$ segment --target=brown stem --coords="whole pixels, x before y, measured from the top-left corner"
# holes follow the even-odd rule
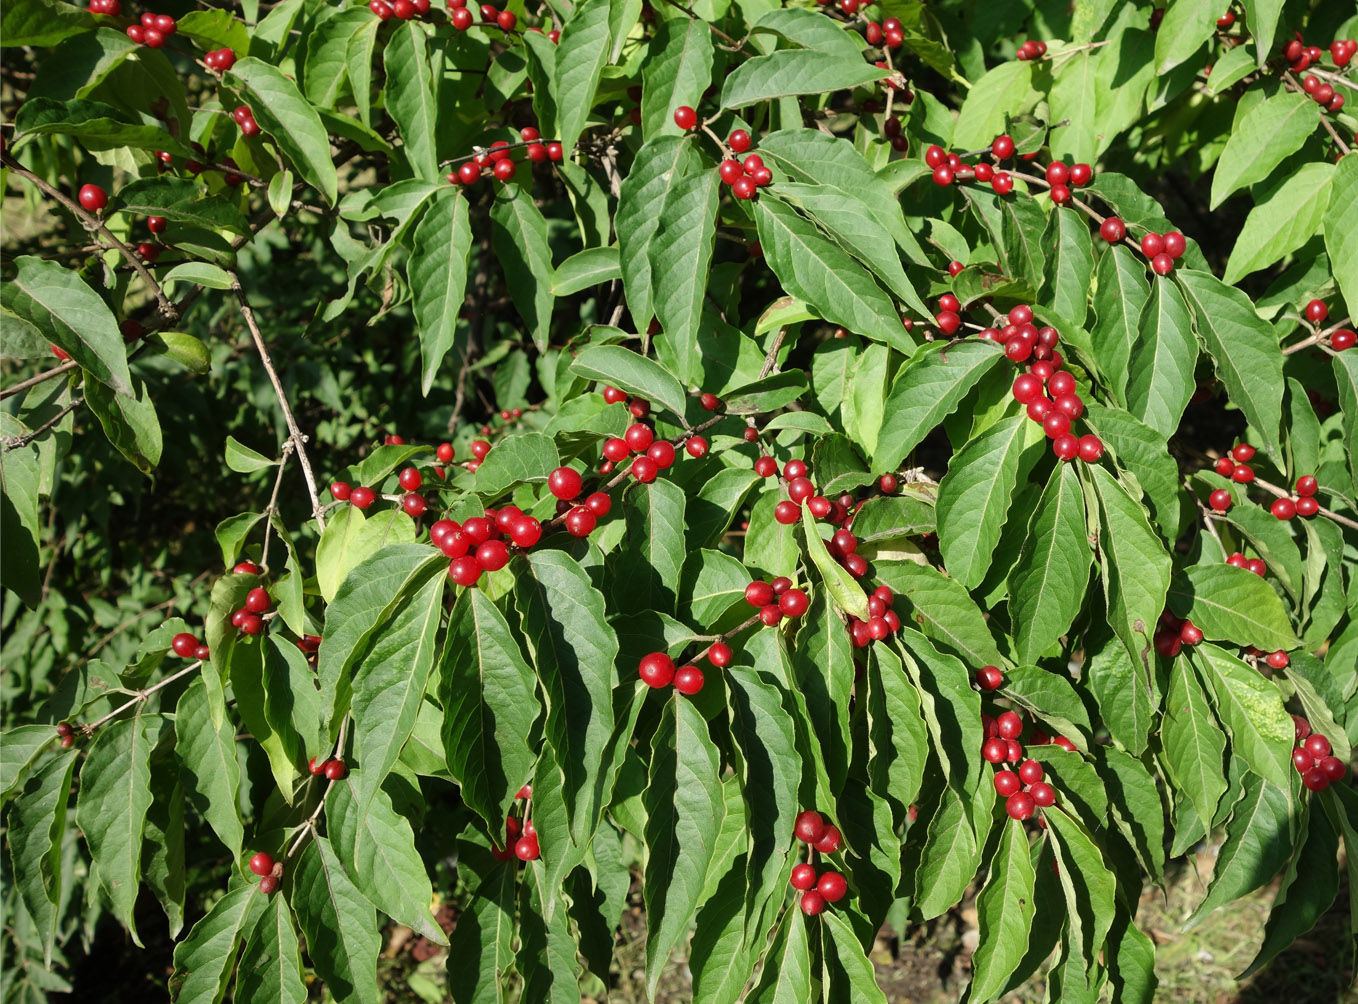
[[[293,441],[289,439],[284,441],[278,465],[278,470],[269,503],[264,512],[266,518],[265,529],[261,558],[261,567],[266,573],[269,569],[268,556],[270,539],[272,528],[272,516],[277,513],[277,501],[288,458],[294,447]]]
[[[1358,530],[1358,522],[1320,506],[1318,514],[1349,528]],[[1262,480],[1256,477],[1252,483],[1280,498],[1293,498],[1293,493],[1285,489]]]
[[[84,396],[79,396],[54,416],[36,429],[21,437],[13,437],[7,440],[4,447],[5,452],[24,447],[55,425],[73,411],[84,403]]]
[[[114,718],[123,712],[146,700],[152,695],[176,680],[198,670],[203,664],[201,660],[196,660],[192,664],[162,680],[156,684],[139,692],[130,700],[94,722],[81,726],[82,732],[87,736],[91,735],[96,729]]]
[[[1322,124],[1340,150],[1343,155],[1347,156],[1352,151],[1322,112],[1320,119]],[[1305,90],[1290,72],[1284,71],[1283,78],[1290,89],[1298,93],[1306,94]]]
[[[294,447],[300,460],[313,509],[313,515],[320,529],[324,531],[325,525],[317,487],[308,456],[304,447],[306,439],[298,426],[247,298],[237,275],[231,272],[232,288],[237,300],[285,418]]]
[[[125,257],[151,289],[159,305],[159,312],[167,322],[173,323],[179,316],[174,306],[167,298],[160,284],[146,268],[137,254],[127,245],[110,231],[100,217],[87,211],[76,201],[35,174],[24,168],[8,154],[2,154],[0,160],[16,174],[29,181],[50,197],[61,203],[79,219],[87,230],[96,231]]]
[[[297,836],[286,852],[285,859],[291,859],[301,846],[308,835],[314,834],[317,820],[323,810],[329,794],[338,782],[330,779],[315,809],[303,824]],[[342,753],[349,721],[347,714],[342,721],[335,748],[335,753]]]

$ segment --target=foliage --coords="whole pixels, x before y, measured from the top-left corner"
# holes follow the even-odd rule
[[[1353,44],[1342,4],[1082,2],[773,4],[770,0],[551,0],[533,11],[400,0],[345,6],[302,0],[142,14],[113,1],[12,0],[4,10],[4,180],[11,207],[4,262],[3,500],[5,999],[33,1002],[70,987],[71,960],[121,922],[135,943],[168,931],[177,1001],[304,1001],[313,975],[335,1001],[376,1002],[382,925],[393,921],[448,949],[453,1001],[571,1001],[607,993],[616,930],[634,882],[646,909],[648,993],[683,952],[697,1001],[884,1000],[865,953],[885,920],[924,922],[973,897],[981,929],[968,1000],[989,1000],[1045,969],[1052,999],[1152,1000],[1155,946],[1136,921],[1143,887],[1211,833],[1221,850],[1190,925],[1282,876],[1253,972],[1308,930],[1337,896],[1341,847],[1358,911],[1358,800],[1343,774],[1358,736],[1358,363],[1349,313],[1358,296]]]

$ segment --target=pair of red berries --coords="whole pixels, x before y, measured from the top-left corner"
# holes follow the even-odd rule
[[[210,649],[192,634],[181,631],[172,638],[171,648],[174,653],[182,658],[192,658],[204,661],[210,657]]]
[[[261,130],[253,115],[252,111],[248,106],[242,105],[232,110],[232,117],[238,126],[243,136],[250,138],[258,135]]]
[[[323,776],[332,781],[338,781],[347,776],[347,766],[341,758],[329,758],[322,760],[314,757],[309,760],[308,769],[309,773],[314,776]]]
[[[1140,242],[1142,253],[1149,259],[1152,270],[1159,275],[1167,275],[1173,270],[1174,262],[1182,256],[1186,249],[1186,239],[1183,234],[1177,231],[1171,231],[1163,235],[1153,232],[1146,234]]]
[[[780,623],[783,617],[798,618],[805,614],[809,606],[809,598],[803,590],[793,587],[790,578],[779,577],[769,582],[759,580],[753,581],[746,587],[744,595],[747,603],[758,608],[760,621],[763,625],[772,627]]]
[[[1195,646],[1203,641],[1204,635],[1201,629],[1194,625],[1191,620],[1181,619],[1168,610],[1164,610],[1160,617],[1157,631],[1153,637],[1153,644],[1158,654],[1166,658],[1174,658],[1179,654],[1183,645]]]
[[[789,879],[790,885],[795,889],[802,892],[799,903],[800,910],[807,916],[814,916],[823,912],[828,904],[836,903],[847,894],[847,883],[843,875],[834,871],[827,871],[818,875],[813,865],[803,862],[794,866]]]
[[[505,849],[492,848],[492,855],[496,860],[505,861],[515,858],[525,862],[536,860],[540,857],[540,849],[535,826],[530,819],[521,820],[513,816],[507,816],[506,821]]]
[[[1024,42],[1018,47],[1015,58],[1020,61],[1026,61],[1038,59],[1047,54],[1047,46],[1045,42],[1029,39]]]
[[[794,835],[797,840],[810,846],[819,853],[828,854],[837,852],[841,847],[843,842],[840,830],[815,810],[803,810],[794,818]]]
[[[1018,763],[1023,757],[1023,747],[1018,739],[1023,729],[1023,720],[1015,711],[1005,711],[992,719],[983,715],[983,726],[987,736],[983,742],[981,753],[983,758],[988,762],[996,764],[1007,762]]]
[[[865,29],[865,38],[869,45],[881,45],[892,50],[898,48],[903,44],[904,38],[903,26],[899,19],[892,17],[888,17],[882,21],[880,25],[874,22],[868,22]]]
[[[1267,570],[1267,564],[1260,558],[1247,559],[1241,552],[1234,552],[1226,559],[1226,563],[1233,566],[1246,569],[1261,577],[1265,577]]]
[[[56,733],[59,739],[60,746],[65,749],[71,748],[74,744],[75,740],[73,727],[67,722],[63,721],[56,724]]]
[[[1319,488],[1317,478],[1308,475],[1299,478],[1295,484],[1296,499],[1284,497],[1275,499],[1270,508],[1271,513],[1278,519],[1285,521],[1297,516],[1308,518],[1315,516],[1320,510],[1319,502],[1313,497]]]
[[[678,692],[691,696],[698,693],[702,688],[705,681],[701,669],[693,665],[687,665],[676,668],[674,661],[664,652],[652,652],[643,657],[639,663],[638,674],[641,680],[653,689],[660,689],[672,684]]]
[[[120,16],[122,9],[119,0],[89,0],[88,9],[91,13],[113,16]]]
[[[162,48],[167,38],[175,33],[177,26],[175,20],[168,15],[158,15],[147,12],[140,15],[139,23],[128,26],[125,30],[127,37],[136,43],[157,49]]]
[[[252,856],[248,864],[250,871],[261,877],[260,886],[260,891],[268,896],[277,890],[283,869],[281,865],[276,862],[272,855],[266,852],[259,852]]]
[[[622,403],[628,405],[628,410],[634,418],[641,419],[647,417],[650,413],[651,408],[650,403],[647,399],[640,397],[631,397],[621,389],[605,385],[600,392],[607,404]],[[648,330],[648,334],[655,335],[661,330],[657,319],[653,318]],[[704,395],[704,398],[715,397],[711,395]]]
[[[231,623],[244,635],[257,635],[262,632],[264,625],[262,614],[267,613],[272,607],[272,601],[267,590],[262,587],[254,587],[246,596],[245,605],[232,614]]]
[[[676,460],[676,451],[673,443],[666,440],[655,440],[653,428],[641,422],[636,422],[629,427],[621,438],[616,437],[605,440],[601,451],[608,461],[616,464],[636,453],[629,470],[634,479],[642,483],[653,483],[657,478],[661,470],[669,468]]]
[[[365,486],[351,487],[347,482],[337,481],[330,484],[330,491],[333,498],[337,501],[347,501],[355,507],[361,510],[365,510],[370,507],[376,498],[376,492],[371,488]]]
[[[237,58],[233,50],[228,47],[216,49],[205,54],[203,61],[208,68],[223,72],[230,70],[234,65]]]
[[[484,4],[479,8],[484,23],[498,25],[503,31],[512,31],[518,22],[516,16],[507,11],[501,11],[492,5]],[[450,0],[450,22],[458,31],[468,31],[474,23],[474,16],[467,6],[466,0]]]
[[[1037,807],[1046,808],[1056,803],[1055,790],[1044,780],[1045,774],[1042,764],[1029,758],[1022,762],[1016,772],[1005,769],[996,772],[993,783],[997,793],[1006,799],[1006,812],[1010,817],[1024,822],[1033,815]]]
[[[1304,718],[1294,715],[1294,733],[1298,744],[1291,755],[1294,766],[1301,774],[1304,786],[1312,791],[1323,791],[1331,784],[1342,779],[1346,772],[1346,767],[1342,760],[1333,755],[1331,744],[1327,738],[1319,734],[1312,734],[1309,722]]]

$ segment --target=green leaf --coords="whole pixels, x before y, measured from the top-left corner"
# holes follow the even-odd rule
[[[1094,255],[1089,226],[1083,214],[1071,210],[1058,208],[1050,215],[1047,228],[1047,242],[1053,247],[1053,255],[1047,260],[1041,299],[1045,302],[1050,301],[1052,308],[1059,316],[1082,328],[1087,312],[1087,302],[1094,272]],[[1059,135],[1067,130],[1058,130],[1053,135]]]
[[[827,957],[832,956],[838,964],[839,969],[847,978],[849,993],[845,998],[865,1004],[887,1004],[887,997],[878,985],[873,964],[866,956],[857,936],[850,924],[832,909],[821,915],[822,930],[830,936],[822,942]],[[800,923],[799,919],[793,918],[791,923]]]
[[[1148,667],[1133,657],[1119,641],[1109,636],[1108,642],[1092,653],[1088,665],[1087,678],[1102,717],[1116,743],[1138,756],[1145,751],[1153,716],[1159,704],[1159,693],[1152,688]]]
[[[897,539],[903,537],[927,534],[936,531],[935,507],[924,500],[906,495],[869,497],[854,513],[853,532],[861,544]]]
[[[900,635],[903,666],[919,694],[923,715],[937,755],[944,766],[950,788],[971,801],[966,807],[968,819],[975,814],[982,787],[988,795],[992,790],[984,778],[980,763],[973,758],[959,757],[954,752],[960,749],[978,748],[984,742],[979,697],[970,684],[972,675],[966,664],[935,649],[924,636],[904,626]],[[969,867],[974,871],[976,865],[974,861]]]
[[[155,354],[161,352],[195,374],[203,375],[209,372],[211,368],[210,352],[205,344],[194,336],[176,332],[158,332],[149,342],[148,353]]]
[[[799,1004],[817,999],[811,972],[813,957],[806,931],[809,921],[803,919],[797,911],[787,910],[784,915],[782,925],[783,934],[775,944],[774,952],[779,962],[764,967],[759,989],[748,999],[756,1004]],[[695,979],[695,1004],[697,983]]]
[[[1060,61],[1053,60],[1054,74],[1049,96],[1052,120],[1066,122],[1066,126],[1050,131],[1050,144],[1053,158],[1089,163],[1095,161],[1101,151],[1100,136],[1102,122],[1098,107],[1100,83],[1098,76],[1100,53],[1085,51]],[[1069,210],[1064,212],[1057,210],[1052,218],[1066,217],[1088,241],[1089,228],[1082,214]],[[1092,251],[1088,259],[1092,268]],[[1059,301],[1055,305],[1060,313]]]
[[[501,996],[498,984],[502,974],[512,969],[515,926],[515,870],[513,865],[504,864],[497,867],[481,881],[470,901],[469,908],[462,912],[450,937],[448,978],[451,995],[456,1004],[499,1004]]]
[[[9,310],[35,327],[99,381],[123,396],[133,394],[131,375],[127,366],[126,350],[116,319],[102,299],[72,271],[59,263],[31,256],[23,256],[14,260],[15,272],[3,285],[0,301]]]
[[[1331,200],[1323,222],[1325,245],[1329,258],[1332,272],[1346,303],[1352,304],[1358,303],[1358,207],[1358,163],[1345,158],[1340,161],[1333,175]]]
[[[1084,605],[1091,555],[1086,535],[1085,503],[1077,475],[1070,464],[1060,464],[1054,471],[1031,518],[1018,561],[1010,574],[1010,609],[1015,628],[1015,654],[1020,663],[1033,663],[1067,631]],[[1014,420],[1032,424],[1023,416]]]
[[[268,1001],[272,1004],[303,1004],[307,997],[307,988],[303,978],[299,943],[287,900],[280,894],[267,898],[263,909],[246,942],[241,959],[236,993],[243,1000]]]
[[[1090,465],[1085,468],[1089,476],[1087,487],[1091,487],[1099,505],[1098,551],[1103,572],[1104,590],[1111,625],[1137,666],[1146,666],[1157,621],[1164,608],[1171,574],[1171,558],[1160,539],[1150,527],[1144,510],[1105,469]]]
[[[315,835],[303,851],[291,873],[292,891],[289,899],[306,939],[308,956],[329,992],[339,1004],[354,1004],[378,999],[376,971],[380,944],[373,907],[346,874],[327,837]]]
[[[1078,937],[1085,958],[1094,958],[1104,944],[1106,935],[1112,923],[1115,906],[1116,881],[1113,873],[1105,862],[1098,845],[1081,823],[1060,806],[1042,811],[1060,861],[1059,877],[1067,898],[1068,914],[1068,934],[1073,942]]]
[[[1114,747],[1095,745],[1091,750],[1098,775],[1108,794],[1109,807],[1118,827],[1131,845],[1142,866],[1153,880],[1162,883],[1165,858],[1165,817],[1158,783],[1142,762],[1132,755]]]
[[[17,0],[5,5],[0,31],[4,37],[6,46],[54,46],[69,37],[86,33],[99,22],[88,10],[55,0]]]
[[[801,509],[801,520],[810,557],[836,606],[847,614],[865,621],[869,616],[867,595],[850,573],[831,557],[820,533],[819,524],[804,505]]]
[[[1026,283],[1028,288],[1037,289],[1043,282],[1046,269],[1042,240],[1048,219],[1034,199],[1001,196],[984,188],[963,187],[963,196],[991,237],[1001,266],[1010,280]]]
[[[1208,639],[1239,645],[1254,645],[1265,651],[1296,648],[1297,643],[1281,600],[1265,580],[1245,569],[1222,563],[1192,566],[1177,573],[1169,591],[1169,604],[1176,614],[1192,620]]]
[[[707,723],[692,701],[674,691],[665,707],[654,742],[649,781],[643,800],[648,814],[645,837],[648,849],[643,890],[647,915],[654,919],[647,932],[646,959],[648,993],[653,997],[670,953],[685,934],[697,906],[724,811],[719,771],[720,757],[709,736]]]
[[[415,846],[410,822],[394,810],[389,794],[380,788],[363,808],[354,797],[352,775],[343,781],[331,783],[325,805],[328,835],[347,875],[370,902],[397,922],[406,925],[436,944],[447,945],[447,940],[430,912],[433,892],[424,864]]]
[[[208,47],[230,47],[238,53],[248,51],[249,37],[245,25],[235,18],[231,11],[219,9],[191,11],[177,18],[175,33],[209,43]]]
[[[829,322],[843,326],[850,331],[890,345],[907,354],[914,350],[914,342],[908,337],[890,298],[847,252],[821,234],[813,224],[801,216],[787,204],[766,193],[755,204],[755,219],[766,262],[787,292],[804,301]]]
[[[1172,541],[1178,539],[1181,521],[1177,464],[1169,454],[1166,439],[1124,410],[1103,407],[1092,401],[1087,403],[1083,421],[1097,434],[1114,457],[1118,465],[1132,474],[1140,486],[1165,539]]]
[[[581,0],[563,27],[557,48],[551,91],[557,111],[557,137],[567,151],[574,148],[591,111],[603,69],[609,60],[611,45],[609,0]]]
[[[738,415],[763,414],[782,408],[803,397],[809,388],[804,373],[798,370],[790,370],[756,380],[733,389],[725,396],[724,409],[727,414]]]
[[[909,807],[914,804],[922,785],[928,756],[928,730],[921,713],[920,695],[905,674],[901,660],[888,646],[876,646],[873,651],[875,658],[869,662],[867,710],[870,749],[868,767],[871,790],[891,802],[897,822],[904,821]]]
[[[1343,434],[1343,446],[1349,462],[1349,470],[1353,473],[1354,486],[1358,489],[1358,355],[1347,351],[1334,355],[1333,367],[1339,402],[1342,410]]]
[[[978,666],[990,664],[999,666],[1004,662],[987,627],[984,616],[964,587],[953,579],[946,577],[931,566],[923,566],[908,562],[880,562],[875,570],[879,578],[899,596],[904,596],[913,608],[912,615],[926,635],[966,662]]]
[[[388,39],[383,55],[387,84],[386,91],[387,107],[400,135],[405,158],[414,176],[429,181],[439,181],[440,173],[436,143],[437,135],[437,83],[432,70],[428,53],[425,27],[413,21],[406,21],[398,25]]]
[[[435,656],[436,636],[440,626],[445,575],[434,575],[399,607],[391,621],[376,634],[353,673],[351,710],[353,729],[353,748],[359,769],[353,776],[353,795],[361,808],[366,806],[396,762],[402,747],[412,733]]]
[[[46,966],[50,966],[64,884],[69,891],[72,875],[62,875],[62,846],[66,829],[67,810],[76,755],[62,752],[48,760],[28,775],[10,810],[7,831],[13,882],[37,930]]]
[[[978,897],[977,912],[981,935],[979,944],[972,960],[972,980],[968,993],[968,1000],[985,1001],[997,997],[1004,990],[1010,977],[1027,952],[1030,928],[1035,912],[1034,890],[1035,876],[1028,840],[1022,823],[1008,818],[991,863],[987,880]]]
[[[589,348],[580,353],[570,365],[571,372],[589,379],[594,379],[626,391],[631,395],[644,397],[654,405],[661,405],[680,418],[685,414],[686,393],[679,381],[657,362],[632,350],[616,345],[603,345]]]
[[[505,810],[519,788],[531,778],[536,755],[528,743],[541,708],[535,690],[536,678],[522,655],[502,613],[481,589],[466,589],[461,593],[452,611],[439,674],[439,696],[444,709],[442,740],[449,770],[459,784],[464,802],[486,820],[492,834],[503,832]]]
[[[704,484],[688,508],[689,542],[691,547],[715,546],[731,525],[750,492],[762,479],[751,470],[726,467]]]
[[[1283,588],[1294,598],[1300,598],[1303,584],[1302,560],[1289,523],[1277,519],[1263,507],[1237,505],[1224,515],[1225,521],[1236,527],[1266,562],[1269,570]],[[1315,523],[1303,524],[1309,528]]]
[[[259,124],[302,176],[322,193],[331,205],[337,198],[337,173],[330,154],[329,139],[317,113],[301,94],[294,83],[268,62],[251,56],[237,62],[228,74],[240,87]]]
[[[102,102],[84,99],[62,101],[44,97],[33,97],[23,103],[14,119],[14,128],[18,137],[54,134],[74,136],[89,150],[106,151],[126,147],[148,150],[163,149],[178,156],[191,156],[192,150],[166,132],[163,126],[140,123],[119,109]]]
[[[515,566],[515,601],[521,616],[521,624],[541,685],[546,709],[545,734],[560,767],[571,837],[581,847],[597,826],[609,780],[602,761],[612,735],[612,692],[619,682],[615,659],[618,649],[617,638],[605,619],[605,601],[579,563],[561,551],[536,551]]]
[[[1137,342],[1132,346],[1127,394],[1127,410],[1166,438],[1177,430],[1182,414],[1195,388],[1193,372],[1198,353],[1198,344],[1193,334],[1189,311],[1182,294],[1172,280],[1165,277],[1157,277],[1143,312]]]
[[[656,282],[653,292],[655,312],[666,335],[673,344],[676,361],[675,373],[681,383],[687,385],[695,382],[699,360],[697,346],[715,240],[718,201],[721,185],[717,172],[706,171],[683,178],[669,189],[659,232],[648,247],[652,276],[665,278]]]
[[[236,881],[192,929],[187,937],[175,946],[173,975],[170,980],[172,999],[178,1004],[218,1004],[223,997],[235,966],[238,950],[245,933],[252,928],[266,906],[267,897],[258,891],[258,882],[243,883]]]
[[[621,184],[614,227],[618,242],[623,280],[629,310],[640,326],[654,315],[653,286],[659,277],[653,277],[651,244],[657,239],[669,193],[680,180],[697,169],[697,158],[694,148],[688,137],[661,135],[647,142],[638,153],[634,167]]]
[[[1297,939],[1311,929],[1333,903],[1339,888],[1337,856],[1338,838],[1325,813],[1312,803],[1303,813],[1303,838],[1285,872],[1265,926],[1263,942],[1255,958],[1239,978],[1247,978],[1295,943]]]
[[[893,239],[886,226],[879,222],[875,211],[860,195],[825,184],[804,184],[788,182],[778,184],[774,191],[808,216],[823,229],[843,248],[868,267],[891,293],[925,317],[931,313],[905,275]]]
[[[1226,283],[1234,283],[1250,273],[1269,266],[1302,246],[1318,232],[1330,203],[1335,165],[1328,163],[1303,164],[1263,201],[1257,201],[1246,220],[1227,263],[1223,277]]]
[[[952,134],[952,144],[962,151],[986,146],[997,136],[1006,131],[1009,117],[1018,114],[1036,102],[1037,95],[1033,88],[1033,63],[1017,60],[1009,60],[991,68],[968,90]]]
[[[588,248],[569,257],[554,270],[551,286],[552,293],[557,296],[568,296],[608,282],[621,279],[620,253],[617,245],[606,247]]]
[[[139,377],[134,377],[131,394],[119,394],[107,385],[92,381],[87,384],[85,392],[86,403],[99,420],[109,441],[142,472],[148,474],[160,461],[163,445],[160,423],[147,386]]]
[[[293,786],[300,773],[299,766],[305,760],[300,739],[289,717],[269,713],[269,682],[286,676],[286,670],[267,673],[265,667],[266,659],[279,660],[283,657],[271,646],[266,647],[265,638],[224,639],[214,645],[214,662],[225,667],[222,675],[230,679],[233,694],[245,729],[264,751],[282,798],[290,803],[293,797]],[[276,713],[278,702],[276,698],[274,702]]]
[[[628,490],[625,516],[628,547],[618,555],[613,565],[611,612],[627,614],[654,611],[672,615],[677,613],[677,594],[687,553],[684,538],[685,492],[671,481],[661,479],[649,484],[637,483]]]
[[[225,446],[225,462],[230,469],[239,473],[252,473],[276,466],[279,462],[266,457],[236,440],[234,436],[228,435]]]
[[[641,123],[644,136],[649,139],[662,134],[678,135],[682,132],[673,120],[674,111],[681,105],[698,106],[703,93],[711,84],[714,60],[712,33],[708,24],[696,18],[669,18],[661,21],[642,67],[643,87],[641,103]]]
[[[1220,799],[1228,787],[1223,771],[1223,758],[1226,744],[1225,735],[1213,716],[1200,683],[1187,660],[1176,659],[1170,677],[1170,686],[1166,698],[1162,734],[1165,762],[1174,787],[1188,798],[1203,826],[1210,829]]]
[[[244,846],[244,833],[241,821],[238,795],[240,779],[234,724],[224,720],[217,729],[212,726],[207,689],[202,678],[194,679],[178,700],[175,713],[176,748],[190,800],[233,856],[238,856]]]
[[[351,673],[376,632],[386,623],[409,590],[416,588],[429,578],[446,570],[447,559],[426,544],[398,543],[389,545],[365,556],[343,580],[328,607],[318,662],[317,674],[324,717],[334,734],[351,701]]]
[[[1098,319],[1091,330],[1091,341],[1101,369],[1106,376],[1109,390],[1118,404],[1125,405],[1127,376],[1133,351],[1140,339],[1140,322],[1149,293],[1144,264],[1133,256],[1132,251],[1121,245],[1116,245],[1102,254],[1097,267],[1093,304]]]
[[[1213,174],[1210,208],[1214,210],[1234,191],[1264,180],[1288,157],[1295,153],[1315,131],[1321,116],[1318,106],[1305,94],[1287,91],[1280,91],[1249,109],[1234,125]],[[1258,58],[1266,58],[1262,50]]]
[[[1071,739],[1081,749],[1085,749],[1084,737],[1093,731],[1087,711],[1068,677],[1061,672],[1026,666],[1006,672],[1002,693],[1037,719],[1045,721],[1055,733]]]
[[[840,618],[833,613],[824,592],[815,597],[803,620],[792,659],[796,686],[805,699],[812,729],[820,746],[831,786],[835,790],[842,790],[849,769],[850,709],[855,676],[854,653],[851,641]]]
[[[914,874],[915,908],[926,921],[940,915],[958,902],[971,882],[979,864],[980,851],[969,817],[967,803],[952,787],[943,788],[940,804],[928,822],[919,866]]]
[[[1290,757],[1294,742],[1293,722],[1283,705],[1283,699],[1276,684],[1246,666],[1235,657],[1211,645],[1204,644],[1193,648],[1192,658],[1202,677],[1215,693],[1218,714],[1231,737],[1233,753],[1239,755],[1255,773],[1283,791],[1289,791],[1294,770]]]
[[[807,49],[787,49],[748,59],[727,76],[722,92],[721,107],[725,109],[739,108],[767,100],[806,94],[815,94],[854,88],[887,77],[887,71],[864,62],[861,57],[853,58],[844,53],[831,53]]]
[[[477,472],[476,491],[488,497],[498,496],[510,488],[525,483],[545,482],[553,470],[560,465],[560,458],[552,438],[536,432],[507,437],[500,441],[488,455]]]
[[[1166,13],[1156,33],[1155,58],[1156,73],[1162,75],[1187,60],[1212,37],[1216,30],[1215,22],[1220,15],[1214,0],[1178,0],[1165,8]]]
[[[546,349],[554,298],[549,280],[553,272],[551,253],[547,243],[547,223],[528,191],[512,183],[501,188],[491,209],[492,239],[496,257],[503,271],[511,298],[540,352]]]
[[[421,392],[427,396],[433,385],[444,358],[453,345],[465,294],[469,254],[472,243],[468,202],[453,189],[433,199],[414,231],[414,247],[407,268],[421,350]]]
[[[896,376],[883,410],[882,424],[872,466],[877,470],[897,470],[910,453],[945,418],[955,410],[970,390],[1004,357],[1002,348],[994,343],[979,340],[947,344],[933,343],[924,347],[912,357]]]
[[[84,835],[104,889],[112,905],[115,916],[127,926],[136,945],[141,946],[134,919],[134,908],[141,877],[142,832],[152,799],[150,787],[150,756],[159,719],[139,716],[113,721],[102,727],[91,744],[82,771],[76,810],[76,824]]]
[[[577,977],[577,951],[565,910],[557,908],[561,900],[560,892],[546,885],[541,866],[535,866],[527,872],[520,890],[519,912],[520,922],[520,950],[516,967],[523,976],[523,999],[546,1004],[574,1004],[582,998]]]
[[[1248,894],[1272,879],[1286,864],[1292,848],[1292,800],[1288,789],[1276,787],[1252,772],[1244,778],[1244,793],[1235,806],[1226,828],[1226,837],[1217,856],[1210,885],[1204,898],[1185,923],[1186,928],[1195,927],[1207,914]]]
[[[1040,429],[1022,413],[999,421],[970,440],[955,453],[938,489],[937,512],[939,545],[949,574],[969,589],[978,586],[987,573],[1015,489],[1045,452],[1045,441]]]

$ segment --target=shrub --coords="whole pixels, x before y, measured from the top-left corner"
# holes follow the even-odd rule
[[[574,1001],[609,985],[614,937],[634,878],[645,904],[647,992],[681,951],[698,1001],[884,1000],[865,952],[886,918],[926,922],[974,894],[980,930],[967,999],[990,1000],[1042,970],[1052,999],[1152,1000],[1155,944],[1136,924],[1141,892],[1209,834],[1221,849],[1192,922],[1283,876],[1251,973],[1305,933],[1337,896],[1341,842],[1358,909],[1358,800],[1345,772],[1358,734],[1357,365],[1349,306],[1358,300],[1358,167],[1349,108],[1358,20],[1334,4],[1207,11],[1200,2],[1009,5],[840,0],[836,6],[562,0],[532,10],[406,0],[135,12],[114,1],[13,0],[5,5],[5,183],[28,201],[4,258],[4,453],[6,988],[19,1001],[69,987],[67,963],[107,917],[173,937],[176,1001],[304,1001],[311,973],[336,1001],[375,1002],[383,916],[448,949],[452,1000]]]

